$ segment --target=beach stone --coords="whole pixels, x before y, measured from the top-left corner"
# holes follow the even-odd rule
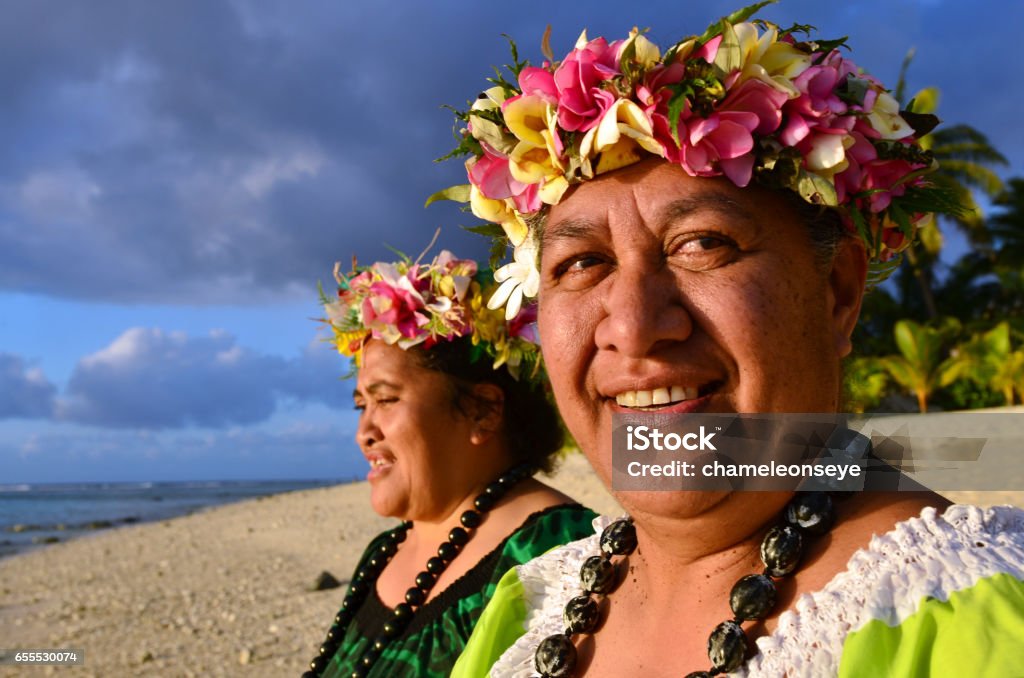
[[[249,648],[245,648],[240,651],[238,659],[240,665],[247,665],[251,663],[252,657],[252,652]]]
[[[154,655],[149,651],[147,650],[142,652],[139,656],[138,661],[140,663],[148,663],[154,660]]]
[[[311,586],[311,591],[321,591],[334,589],[341,586],[341,582],[328,571],[322,571],[315,579]]]

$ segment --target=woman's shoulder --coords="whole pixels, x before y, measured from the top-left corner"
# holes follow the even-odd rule
[[[983,578],[1006,573],[1024,581],[1024,510],[1008,506],[987,508],[965,505],[952,505],[942,512],[930,507],[922,510],[919,516],[902,521],[886,533],[873,537],[867,546],[854,554],[843,571],[833,578],[820,593],[855,603],[862,601],[868,605],[852,605],[859,619],[853,621],[853,629],[865,620],[883,615],[886,621],[895,624],[913,612],[923,599],[930,598],[945,600],[954,592],[967,589]]]
[[[495,585],[504,573],[514,567],[519,567],[560,548],[564,545],[591,534],[593,521],[597,514],[578,503],[569,503],[545,507],[529,515],[499,546],[496,560],[489,568],[493,573],[491,583]]]
[[[600,532],[615,519],[607,516],[594,516],[587,528],[586,535],[552,549],[510,570],[503,579],[500,586],[506,598],[512,596],[516,601],[506,601],[499,611],[505,618],[491,620],[495,627],[509,626],[514,629],[494,628],[493,633],[500,636],[509,633],[516,638],[492,666],[491,675],[500,676],[532,675],[533,654],[537,645],[544,637],[563,632],[562,612],[567,601],[581,593],[579,571],[584,560],[598,552]]]
[[[541,550],[536,555],[549,551],[550,549],[592,534],[594,519],[598,516],[595,512],[579,503],[568,502],[545,507],[532,513],[509,537],[508,543],[531,543]]]
[[[757,640],[759,652],[746,666],[747,675],[800,675],[821,672],[827,675],[920,675],[928,674],[929,666],[943,674],[951,667],[988,657],[989,664],[1013,658],[1007,651],[1024,643],[1024,511],[1011,507],[982,508],[956,504],[942,512],[926,507],[918,516],[900,522],[853,555],[845,568],[820,590],[802,595],[793,608],[781,615],[775,632]]]
[[[759,652],[737,675],[837,675],[854,665],[854,675],[869,675],[861,669],[879,670],[871,675],[888,675],[895,658],[915,666],[924,661],[948,661],[942,653],[960,651],[963,658],[977,656],[963,649],[963,626],[986,628],[978,621],[996,614],[995,629],[973,643],[977,651],[996,651],[1007,642],[1024,641],[1024,510],[1008,507],[985,509],[972,506],[951,506],[942,513],[930,507],[873,539],[850,559],[845,569],[820,590],[802,595],[792,610],[783,613],[774,632],[757,640]],[[541,639],[563,631],[562,612],[567,601],[581,592],[578,571],[584,560],[599,551],[599,534],[614,518],[595,518],[591,535],[556,548],[512,570],[501,583],[516,594],[517,624],[526,629],[493,666],[491,675],[532,676],[532,653]],[[913,629],[920,635],[915,643],[897,642]],[[898,651],[928,653],[928,657],[897,658]],[[920,639],[921,630],[939,634],[930,639]],[[880,639],[887,629],[896,636]],[[919,675],[916,670],[898,675]]]

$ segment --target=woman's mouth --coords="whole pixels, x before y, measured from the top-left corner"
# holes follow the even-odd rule
[[[684,385],[674,385],[642,390],[628,391],[617,394],[614,399],[620,407],[635,411],[667,412],[680,411],[688,411],[720,386],[722,382],[712,382],[702,386]]]
[[[384,475],[390,470],[394,463],[394,459],[388,456],[376,454],[375,455],[366,456],[371,468],[367,475],[367,480],[373,480]]]

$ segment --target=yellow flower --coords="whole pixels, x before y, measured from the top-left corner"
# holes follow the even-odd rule
[[[623,51],[629,47],[631,42],[634,46],[634,62],[645,71],[655,66],[659,61],[661,57],[659,48],[649,40],[639,31],[638,27],[634,27],[631,31],[625,45],[623,47]]]
[[[554,177],[550,177],[546,179],[544,184],[540,188],[538,194],[542,202],[549,205],[554,205],[558,203],[569,186],[567,179],[562,175]]]
[[[872,128],[880,134],[884,139],[895,140],[902,139],[913,134],[914,130],[899,114],[899,105],[895,98],[886,92],[879,92],[872,110],[867,116]]]
[[[511,132],[521,141],[528,142],[537,147],[546,147],[546,142],[542,133],[548,129],[548,121],[552,114],[554,107],[539,96],[521,95],[508,103],[503,110],[503,116],[506,124]]]
[[[473,214],[483,220],[501,225],[513,246],[517,246],[525,240],[529,230],[525,222],[508,200],[497,200],[488,198],[481,193],[475,185],[470,189],[470,205]]]
[[[470,116],[470,123],[473,137],[487,144],[501,153],[506,154],[515,146],[515,140],[509,134],[505,133],[501,126],[480,116]],[[482,111],[499,109],[505,100],[504,90],[497,85],[484,91],[471,107],[471,111]]]
[[[753,23],[745,22],[736,25],[734,29],[739,43],[743,63],[740,82],[753,78],[760,80],[795,97],[799,95],[798,91],[791,82],[811,65],[811,57],[788,43],[778,41],[777,27],[771,26],[760,36],[757,28]]]
[[[556,108],[535,95],[514,100],[504,110],[506,123],[520,141],[509,155],[509,170],[514,179],[526,184],[540,184],[539,195],[545,204],[556,204],[569,186],[564,176],[564,166],[560,156],[557,140],[558,129]]]
[[[580,154],[584,160],[582,167],[583,173],[588,178],[636,163],[644,157],[641,149],[662,158],[664,154],[661,144],[654,138],[651,124],[643,110],[635,103],[626,99],[619,99],[604,113],[599,124],[588,131],[584,136],[580,145]],[[592,167],[590,161],[597,158],[597,167]]]

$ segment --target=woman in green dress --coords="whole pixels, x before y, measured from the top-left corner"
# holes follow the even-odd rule
[[[501,312],[486,308],[489,276],[478,273],[476,263],[444,252],[427,265],[407,260],[375,264],[338,277],[339,293],[324,304],[338,350],[354,360],[357,379],[353,398],[360,415],[356,439],[370,466],[371,503],[375,512],[404,521],[371,541],[360,559],[341,608],[306,676],[447,676],[502,574],[509,568],[589,533],[595,514],[531,477],[536,470],[550,470],[552,456],[562,446],[562,428],[546,393],[530,313],[508,323]]]

